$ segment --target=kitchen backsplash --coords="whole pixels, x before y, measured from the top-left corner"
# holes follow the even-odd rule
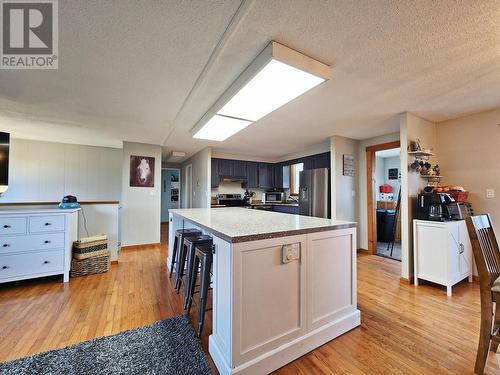
[[[244,195],[245,191],[241,186],[241,182],[222,181],[219,187],[211,189],[211,196],[214,197],[218,194],[239,194]],[[256,193],[254,197],[255,200],[262,200],[262,194],[266,191],[262,189],[257,189],[248,189]]]

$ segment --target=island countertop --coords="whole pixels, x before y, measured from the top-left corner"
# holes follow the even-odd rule
[[[183,218],[225,240],[232,243],[252,241],[271,238],[280,237],[339,229],[343,229],[357,227],[355,222],[280,213],[242,208],[226,208],[222,209],[200,208],[194,208],[192,209],[172,209],[168,211],[173,215]]]

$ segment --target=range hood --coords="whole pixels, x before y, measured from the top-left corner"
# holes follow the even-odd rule
[[[248,180],[246,176],[227,176],[221,175],[220,177],[220,181],[233,182],[247,182],[247,180]]]

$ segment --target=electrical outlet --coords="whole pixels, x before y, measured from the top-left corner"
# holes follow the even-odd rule
[[[292,262],[292,261],[300,259],[300,243],[296,243],[292,244],[282,245],[282,263],[285,264]]]
[[[489,199],[495,198],[495,189],[486,189],[486,198]]]

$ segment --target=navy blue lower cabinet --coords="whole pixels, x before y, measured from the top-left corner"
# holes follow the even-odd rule
[[[273,206],[273,211],[276,212],[292,214],[299,214],[299,207],[295,206],[287,206],[275,205],[277,206]]]

